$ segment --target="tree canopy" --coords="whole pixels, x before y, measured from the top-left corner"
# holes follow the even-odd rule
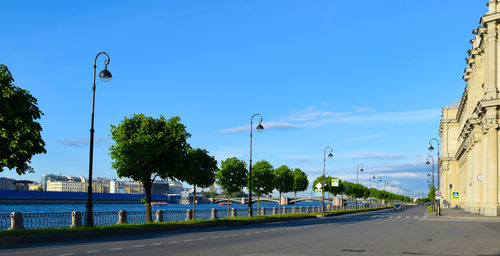
[[[247,178],[248,172],[245,162],[234,157],[221,161],[221,166],[216,175],[216,183],[224,190],[229,194],[241,192],[247,183]]]
[[[296,167],[293,171],[294,182],[292,191],[295,193],[306,190],[309,184],[308,178],[306,173],[304,173],[301,169],[297,168]]]
[[[35,154],[46,153],[45,144],[41,136],[42,127],[36,120],[41,118],[43,114],[39,109],[37,105],[37,99],[30,94],[29,91],[19,88],[13,84],[14,80],[8,68],[4,65],[0,64],[0,173],[4,168],[15,169],[18,174],[24,174],[27,172],[34,172],[33,168],[29,165],[31,163],[31,159]]]
[[[291,192],[293,191],[294,179],[293,173],[289,167],[285,165],[283,165],[274,170],[275,182],[275,188],[280,194],[280,198],[282,193],[286,193]]]
[[[269,194],[272,192],[275,186],[274,183],[274,175],[273,171],[274,169],[272,165],[267,161],[263,160],[258,162],[253,166],[252,171],[252,186],[251,191],[257,195],[258,197]]]
[[[162,116],[157,119],[140,114],[135,114],[128,118],[126,116],[118,126],[111,125],[111,134],[116,144],[110,147],[110,155],[113,161],[112,166],[117,172],[118,176],[132,178],[133,180],[142,182],[146,193],[146,203],[147,221],[151,222],[152,218],[151,211],[151,192],[152,184],[157,177],[175,179],[183,176],[181,172],[184,166],[189,147],[187,140],[190,136],[185,127],[180,121],[180,117],[173,117],[167,120]]]
[[[183,180],[189,184],[203,188],[206,188],[212,185],[215,181],[215,175],[218,169],[217,162],[213,156],[210,156],[208,151],[203,149],[195,148],[197,149],[189,149],[188,154],[185,161],[185,166],[183,170],[179,176],[179,179]]]

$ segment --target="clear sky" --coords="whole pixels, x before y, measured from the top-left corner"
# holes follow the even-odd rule
[[[15,78],[15,84],[30,91],[38,100],[44,115],[41,121],[47,154],[34,156],[32,163],[36,173],[17,176],[13,170],[5,170],[0,175],[14,178],[39,180],[41,174],[49,173],[87,176],[91,103],[92,65],[97,52],[107,51],[112,59],[109,68],[114,77],[108,84],[97,80],[96,105],[96,138],[94,177],[117,177],[107,150],[113,143],[109,136],[111,123],[116,125],[125,117],[138,112],[158,118],[161,113],[167,117],[180,116],[192,135],[189,143],[194,147],[206,148],[220,161],[232,156],[249,161],[249,125],[251,114],[263,114],[265,131],[254,135],[254,161],[265,159],[276,167],[284,164],[306,171],[311,181],[322,173],[324,147],[334,147],[334,158],[327,160],[326,174],[352,181],[356,179],[356,166],[363,163],[366,170],[417,192],[426,192],[426,175],[430,168],[425,165],[429,138],[438,136],[440,109],[461,97],[465,86],[462,77],[472,32],[487,9],[485,1],[456,0],[312,1],[279,0],[273,1],[116,1],[7,1],[2,3],[2,35],[0,39],[0,63],[7,65]],[[368,185],[368,175],[362,173],[359,180]],[[103,67],[104,58],[98,61],[98,73]]]

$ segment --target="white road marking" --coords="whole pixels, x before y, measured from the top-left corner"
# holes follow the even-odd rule
[[[215,239],[219,238],[219,236],[213,236],[210,238]]]
[[[131,247],[135,248],[140,248],[146,246],[144,245],[135,245]]]
[[[398,218],[398,219],[402,217],[400,216],[395,217]]]
[[[247,235],[253,234],[250,232],[246,232],[248,233],[244,233]]]
[[[407,218],[411,218],[408,216],[404,217]]]
[[[161,243],[154,243],[151,245],[155,246],[158,246],[164,244],[160,242]]]
[[[124,249],[121,247],[117,247],[119,248],[114,248],[108,249],[112,251],[116,250],[120,250]]]
[[[186,242],[190,242],[194,240],[192,239],[188,239],[184,240]]]
[[[174,244],[179,242],[177,241],[172,241],[168,242],[170,244]]]
[[[199,238],[196,240],[205,240],[207,238],[201,237],[203,238]]]
[[[415,219],[419,218],[417,217],[419,216],[414,216]]]

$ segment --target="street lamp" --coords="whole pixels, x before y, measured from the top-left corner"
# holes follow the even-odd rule
[[[252,142],[253,132],[252,134],[253,128],[253,119],[257,116],[260,118],[259,123],[256,128],[257,131],[262,132],[264,128],[262,125],[263,117],[259,114],[255,114],[251,117],[250,128],[250,151],[249,172],[249,194],[248,211],[248,215],[249,217],[253,217],[252,198]]]
[[[87,198],[85,222],[86,226],[93,227],[93,213],[92,190],[92,182],[93,160],[94,134],[94,117],[95,103],[95,99],[96,83],[95,85],[96,77],[96,64],[98,57],[102,54],[106,55],[106,59],[104,62],[105,68],[99,74],[100,79],[104,82],[108,82],[112,77],[111,73],[106,69],[110,61],[109,55],[105,52],[101,52],[96,55],[94,62],[93,71],[92,103],[91,123],[90,136],[90,143],[89,166],[88,189],[88,198]]]
[[[379,178],[377,181],[377,191],[379,188],[379,184],[378,186],[379,182],[382,182],[383,181],[382,178]]]
[[[430,152],[434,151],[434,147],[432,145],[432,141],[436,141],[436,142],[438,145],[438,162],[437,160],[438,164],[437,166],[438,172],[437,172],[438,174],[438,179],[437,186],[438,184],[437,188],[440,189],[441,189],[440,182],[441,184],[440,180],[439,175],[440,177],[439,168],[440,170],[439,165],[439,140],[435,138],[431,138],[433,139],[429,140],[429,150]]]
[[[333,157],[333,148],[329,146],[327,146],[324,150],[324,164],[323,173],[322,190],[322,199],[321,212],[324,213],[324,202],[325,186],[325,182],[326,176],[325,178],[326,162],[326,153],[328,149],[329,151],[328,157],[331,158]]]
[[[433,188],[435,183],[434,180],[434,157],[430,155],[426,157],[426,165],[430,165],[431,164],[429,160],[429,158],[432,159],[432,186]]]
[[[363,164],[358,164],[357,167],[357,172],[356,183],[358,183],[358,178],[360,170],[362,172],[364,171],[363,166],[364,168]]]
[[[372,179],[376,179],[375,173],[371,172],[372,173],[369,173],[370,178],[369,180],[370,194],[369,193],[370,201],[370,208],[372,205],[372,201],[371,197],[372,199],[371,192],[372,192],[371,189],[371,185]]]

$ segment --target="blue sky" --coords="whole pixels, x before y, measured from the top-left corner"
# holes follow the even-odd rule
[[[20,176],[6,169],[0,176],[39,180],[42,173],[59,173],[80,176],[88,176],[88,141],[90,125],[92,66],[95,54],[106,50],[112,59],[109,68],[114,78],[108,83],[97,82],[96,105],[96,121],[95,176],[116,177],[107,149],[114,142],[109,138],[110,124],[118,124],[124,117],[138,112],[153,116],[180,116],[191,134],[190,144],[210,151],[219,161],[234,156],[249,161],[249,118],[255,113],[263,114],[265,131],[254,136],[254,161],[265,159],[277,167],[283,164],[306,171],[312,180],[321,174],[323,150],[327,145],[334,148],[334,158],[327,160],[327,174],[354,181],[357,164],[364,164],[366,170],[417,192],[426,191],[426,174],[429,169],[425,164],[429,139],[438,136],[440,108],[452,103],[462,95],[465,84],[461,79],[473,29],[477,27],[479,19],[487,10],[486,1],[446,0],[399,1],[395,0],[377,1],[171,1],[10,1],[2,4],[3,27],[0,42],[0,63],[6,64],[14,76],[16,85],[29,90],[39,101],[39,106],[45,114],[41,120],[47,154],[34,156],[32,163],[36,173]],[[360,181],[368,184],[367,174],[360,174]],[[99,59],[98,70],[103,69],[103,59]]]

